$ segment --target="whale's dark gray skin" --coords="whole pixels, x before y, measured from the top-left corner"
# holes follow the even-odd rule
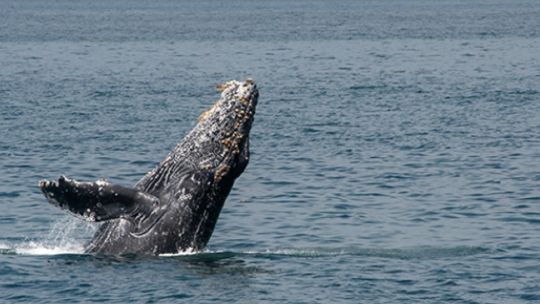
[[[258,98],[258,91],[254,82],[249,79],[243,82],[231,81],[217,87],[222,91],[220,99],[207,111],[202,114],[194,128],[155,169],[148,173],[132,188],[115,185],[101,180],[93,182],[80,182],[61,176],[57,182],[47,181],[40,181],[40,187],[50,203],[88,221],[104,222],[93,238],[86,246],[86,252],[112,255],[131,254],[153,255],[189,251],[199,251],[207,244],[215,227],[219,214],[236,178],[243,172],[249,162],[249,135]]]

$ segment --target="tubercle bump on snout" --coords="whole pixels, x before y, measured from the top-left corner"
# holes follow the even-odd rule
[[[220,99],[210,107],[210,109],[202,113],[199,118],[199,130],[205,135],[201,137],[203,142],[211,142],[215,153],[218,158],[211,161],[207,159],[201,160],[200,167],[205,170],[210,170],[214,176],[214,180],[219,181],[231,171],[237,170],[240,155],[249,155],[249,152],[244,153],[243,149],[248,147],[245,143],[248,138],[258,98],[258,90],[254,81],[249,78],[243,82],[232,80],[216,86],[221,93]],[[219,147],[214,146],[217,143]]]
[[[239,101],[241,105],[245,107],[249,107],[249,106],[257,94],[257,89],[255,84],[253,80],[248,78],[246,81],[242,82],[234,80],[229,81],[221,84],[216,85],[216,89],[221,92],[221,96],[219,100],[214,103],[210,108],[202,113],[199,117],[198,122],[201,123],[206,121],[215,111],[223,102],[232,101]]]
[[[223,157],[235,159],[241,154],[243,147],[247,148],[244,143],[249,135],[251,124],[253,117],[258,96],[258,92],[253,80],[249,79],[238,86],[234,92],[226,92],[222,93],[222,98],[224,94],[229,98],[236,100],[237,104],[234,108],[234,113],[232,113],[232,117],[234,117],[234,122],[231,129],[223,133],[224,137],[219,141],[223,146]],[[235,163],[226,162],[221,164],[216,170],[214,176],[216,181],[220,180],[232,170],[232,167],[236,167]],[[250,153],[248,152],[243,154],[247,155]]]

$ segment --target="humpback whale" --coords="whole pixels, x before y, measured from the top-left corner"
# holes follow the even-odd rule
[[[84,182],[62,176],[56,181],[43,180],[39,182],[41,190],[51,204],[87,221],[96,222],[103,222],[89,243],[85,245],[85,253],[118,255],[129,254],[154,255],[187,251],[199,251],[203,249],[211,237],[220,212],[236,178],[243,172],[249,162],[249,136],[258,99],[258,90],[254,82],[249,79],[242,82],[233,80],[217,86],[221,93],[219,100],[207,111],[201,114],[196,125],[156,168],[149,172],[132,187],[116,185],[103,180]]]

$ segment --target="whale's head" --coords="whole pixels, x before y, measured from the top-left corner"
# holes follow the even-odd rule
[[[249,136],[258,99],[258,89],[254,82],[249,79],[243,82],[233,80],[217,86],[221,93],[220,99],[207,111],[201,114],[197,127],[198,139],[202,152],[199,167],[212,173],[216,182],[227,180],[232,181],[243,172],[249,161]]]

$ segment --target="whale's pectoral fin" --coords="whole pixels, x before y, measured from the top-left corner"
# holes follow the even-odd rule
[[[45,181],[40,181],[39,185],[42,191],[50,203],[68,211],[89,221],[101,221],[119,218],[137,218],[146,217],[152,213],[152,212],[159,203],[159,199],[153,195],[133,189],[111,184],[105,181],[87,182],[80,182],[61,176],[57,182]]]

